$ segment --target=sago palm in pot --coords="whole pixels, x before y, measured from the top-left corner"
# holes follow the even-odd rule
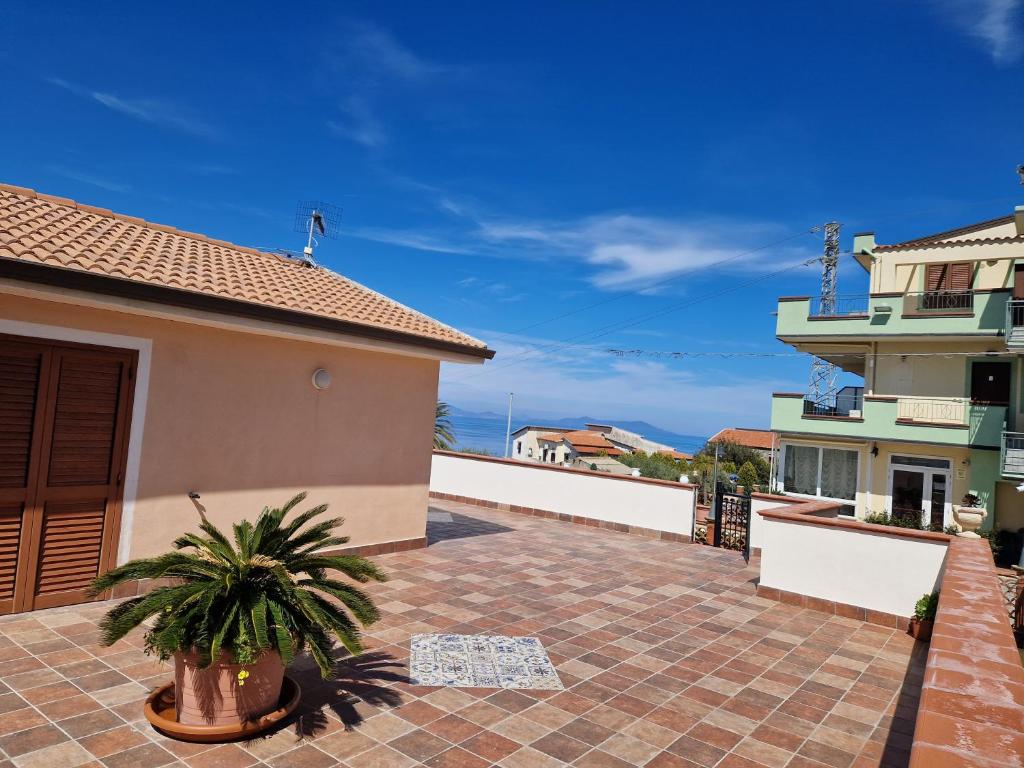
[[[332,673],[335,638],[353,655],[362,652],[359,627],[373,623],[380,617],[370,597],[350,582],[385,581],[385,576],[371,561],[355,556],[322,554],[326,550],[346,544],[349,538],[333,535],[342,518],[313,521],[328,509],[322,504],[285,520],[307,494],[301,493],[276,510],[265,508],[254,524],[245,520],[233,525],[233,541],[203,516],[200,534],[186,533],[174,542],[175,550],[156,557],[131,561],[97,578],[91,586],[95,596],[124,582],[142,579],[171,579],[171,583],[121,603],[110,610],[101,622],[102,641],[110,646],[147,620],[146,651],[175,661],[175,695],[179,724],[218,725],[250,721],[276,708],[286,667],[300,651],[308,651],[325,679]]]

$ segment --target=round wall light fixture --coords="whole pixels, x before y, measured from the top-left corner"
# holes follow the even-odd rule
[[[325,368],[317,368],[312,375],[312,385],[318,390],[325,390],[330,387],[332,380],[331,374]]]

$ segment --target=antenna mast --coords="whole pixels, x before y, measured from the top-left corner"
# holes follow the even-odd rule
[[[295,220],[295,230],[307,235],[307,242],[303,250],[302,260],[308,265],[315,267],[316,263],[313,257],[314,248],[319,244],[317,236],[335,239],[339,233],[342,214],[342,209],[336,206],[319,201],[300,201],[297,206]]]
[[[839,251],[839,242],[840,222],[829,222],[824,225],[824,246],[821,291],[819,313],[823,316],[831,316],[836,313],[837,295],[837,274]],[[835,365],[815,356],[812,362],[810,377],[810,396],[816,406],[835,406],[838,391],[837,379],[838,373]]]

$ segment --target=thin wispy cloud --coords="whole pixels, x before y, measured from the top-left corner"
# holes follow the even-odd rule
[[[388,134],[382,122],[369,106],[365,99],[358,97],[350,97],[340,108],[341,115],[338,119],[329,120],[327,124],[330,131],[335,135],[358,143],[368,147],[378,147],[388,142]]]
[[[101,91],[93,90],[60,78],[48,78],[47,82],[79,97],[99,104],[110,110],[139,121],[156,125],[182,133],[202,138],[212,139],[219,135],[219,131],[203,117],[190,108],[164,100],[151,98],[132,99]]]
[[[1003,65],[1014,63],[1024,55],[1024,2],[1020,0],[938,0],[938,6],[948,22],[979,42],[989,54],[995,63]]]
[[[790,385],[767,365],[763,371],[734,373],[708,364],[695,367],[668,362],[624,359],[610,355],[602,344],[561,347],[557,341],[490,330],[472,329],[473,335],[485,339],[497,352],[495,363],[485,375],[461,366],[441,366],[440,398],[464,407],[492,408],[494,404],[507,402],[508,391],[515,391],[517,404],[534,412],[548,411],[565,415],[566,393],[572,393],[572,406],[580,412],[651,421],[685,434],[712,433],[724,423],[765,424],[772,390]],[[622,403],[622,392],[629,392],[628,405],[619,413],[609,412],[609,404]]]
[[[386,77],[407,82],[420,82],[435,76],[457,72],[459,68],[430,60],[419,55],[398,41],[390,31],[373,24],[362,23],[353,25],[350,33],[347,37],[346,51],[343,60],[351,70],[374,86]]]
[[[651,292],[665,279],[713,267],[733,271],[765,271],[770,265],[777,267],[804,260],[820,247],[810,239],[757,251],[766,243],[784,238],[789,232],[779,224],[722,217],[675,219],[626,213],[604,213],[572,220],[554,221],[488,218],[460,204],[458,218],[452,225],[426,230],[356,230],[350,233],[357,237],[436,252],[531,260],[572,259],[591,267],[585,276],[590,285],[601,290]]]
[[[68,167],[56,165],[49,165],[47,171],[67,179],[109,191],[123,193],[131,191],[131,185]]]
[[[337,87],[344,95],[338,101],[339,116],[327,121],[328,129],[335,135],[373,149],[387,144],[391,133],[382,114],[388,114],[387,106],[398,98],[400,104],[409,104],[408,96],[429,86],[457,78],[467,71],[464,67],[438,62],[419,54],[400,42],[389,30],[370,23],[354,23],[346,25],[339,37],[339,46],[326,54],[327,68],[333,75],[331,87]]]

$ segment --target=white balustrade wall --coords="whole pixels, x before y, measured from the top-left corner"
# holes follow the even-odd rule
[[[760,586],[767,587],[903,617],[911,616],[916,602],[923,594],[939,590],[949,542],[940,537],[928,538],[897,530],[879,532],[876,526],[862,526],[808,516],[804,521],[768,517],[760,519],[761,565]]]
[[[692,535],[696,498],[694,485],[611,475],[592,471],[550,467],[536,463],[435,451],[433,456],[430,488],[433,492],[492,502],[497,504],[537,509],[578,517],[678,534],[688,537]]]

